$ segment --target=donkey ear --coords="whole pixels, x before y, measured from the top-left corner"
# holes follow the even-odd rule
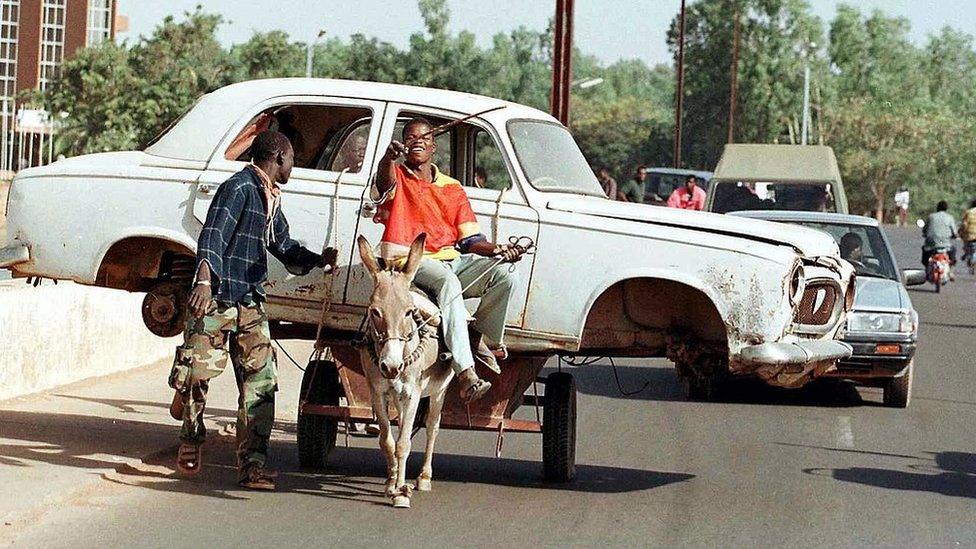
[[[416,237],[416,238],[412,244],[405,264],[403,270],[409,280],[413,280],[416,273],[420,266],[423,256],[425,247],[426,233],[422,233]]]
[[[357,243],[359,248],[359,252],[363,263],[369,273],[374,276],[381,270],[369,242],[364,236],[360,235],[357,239]]]

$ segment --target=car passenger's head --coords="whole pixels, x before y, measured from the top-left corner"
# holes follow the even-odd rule
[[[475,186],[480,188],[484,188],[487,182],[487,174],[485,169],[480,166],[476,166],[474,172],[475,182]]]
[[[288,182],[294,163],[294,152],[291,142],[282,132],[267,130],[260,133],[254,140],[251,146],[252,162],[262,168],[275,183],[284,184]]]
[[[685,186],[686,190],[690,192],[694,190],[697,185],[697,178],[693,175],[688,175],[685,180]]]
[[[415,166],[419,166],[431,161],[437,149],[434,136],[428,133],[433,129],[433,125],[427,119],[420,117],[415,117],[405,123],[402,132],[403,143],[407,146],[406,161],[409,165]]]
[[[938,202],[937,207],[937,211],[942,212],[947,211],[948,209],[948,205],[947,201],[943,200]]]
[[[848,232],[841,239],[839,245],[841,257],[846,260],[851,261],[860,261],[863,253],[862,250],[863,242],[860,236],[852,232]]]

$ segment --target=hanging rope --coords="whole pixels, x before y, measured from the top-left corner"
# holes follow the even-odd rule
[[[323,274],[326,287],[326,294],[322,304],[321,313],[317,326],[312,360],[320,360],[325,353],[326,349],[321,337],[323,328],[334,297],[334,282],[339,270],[338,264],[329,272]],[[323,244],[323,255],[330,246],[337,251],[335,256],[339,257],[338,226],[338,208],[340,187],[343,176],[349,171],[348,167],[340,172],[336,180],[334,193],[332,198],[331,219],[331,225],[329,233]]]

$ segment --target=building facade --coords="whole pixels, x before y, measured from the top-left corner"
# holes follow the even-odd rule
[[[58,75],[62,61],[80,48],[115,39],[117,0],[0,0],[0,131],[0,172],[8,173],[25,165],[35,165],[49,161],[51,150],[50,128],[44,128],[36,113],[26,113],[16,99],[17,94],[25,90],[38,89],[44,90]]]

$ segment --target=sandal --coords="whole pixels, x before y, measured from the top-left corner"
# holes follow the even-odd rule
[[[276,487],[275,481],[278,472],[264,469],[261,465],[254,463],[246,466],[242,469],[238,484],[242,487],[254,490],[274,491]]]
[[[194,475],[198,473],[202,465],[202,449],[201,445],[188,444],[184,443],[180,445],[178,452],[177,467],[184,475]]]

